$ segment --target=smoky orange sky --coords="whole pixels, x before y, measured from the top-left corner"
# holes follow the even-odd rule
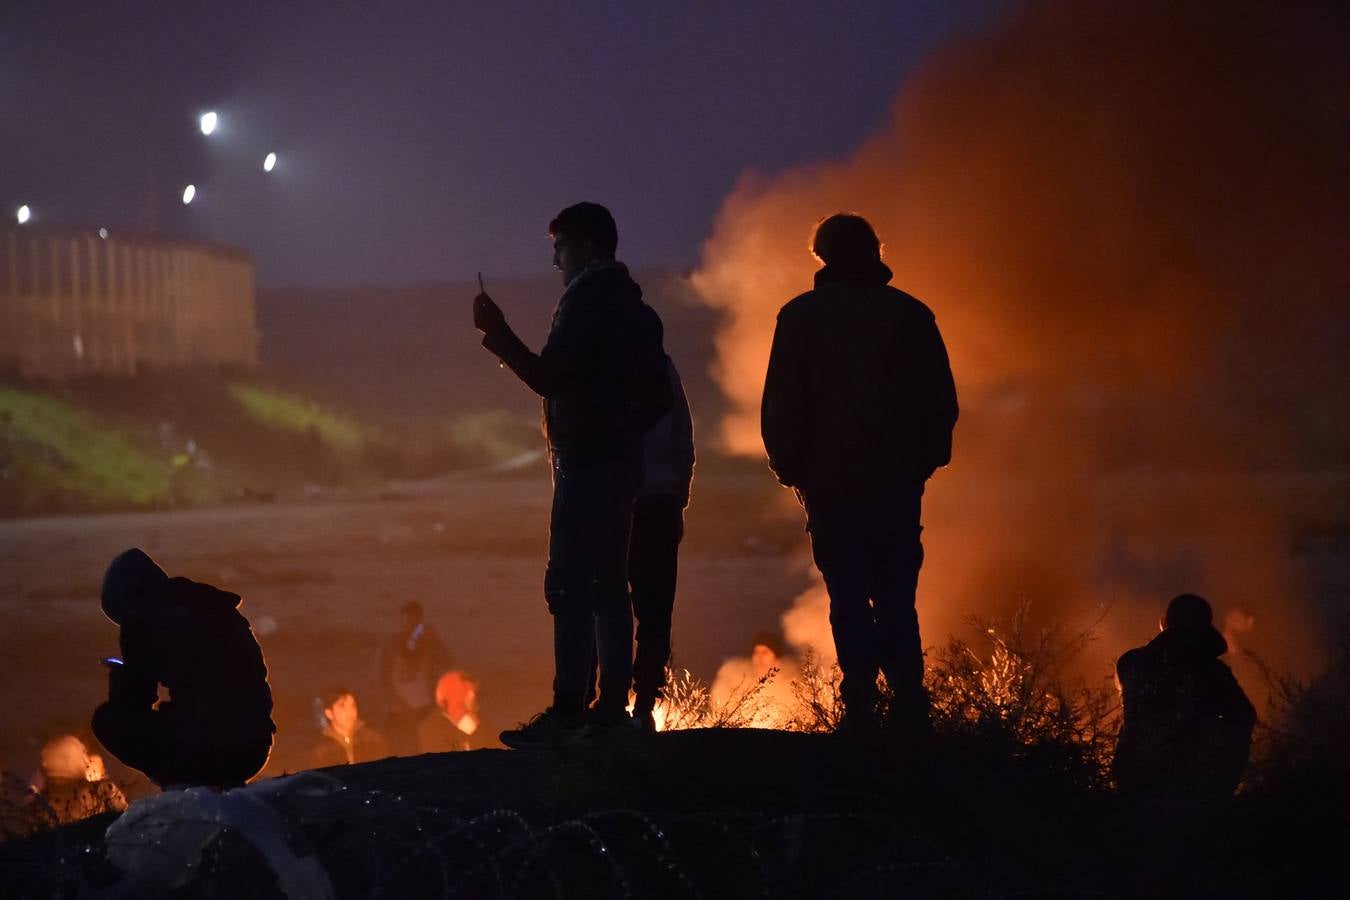
[[[1084,625],[1109,605],[1089,671],[1102,675],[1116,654],[1149,638],[1166,599],[1186,589],[1209,595],[1231,639],[1280,665],[1307,671],[1321,644],[1311,589],[1290,551],[1298,530],[1322,515],[1318,472],[1344,493],[1347,300],[1350,296],[1350,111],[1346,108],[1348,12],[1341,4],[1190,4],[1074,1],[1027,4],[987,31],[965,35],[934,56],[898,93],[890,123],[848,158],[785,173],[746,175],[724,204],[692,281],[703,299],[723,313],[715,372],[731,406],[720,437],[736,453],[762,457],[757,415],[776,311],[808,286],[817,263],[805,250],[814,222],[835,211],[855,211],[873,221],[898,285],[933,307],[949,348],[963,406],[952,464],[928,485],[920,611],[926,645],[938,644],[970,614],[1007,615],[1025,598],[1043,620]],[[829,647],[823,597],[817,588],[784,621],[790,640]]]

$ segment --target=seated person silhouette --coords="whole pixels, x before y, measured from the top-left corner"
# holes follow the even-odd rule
[[[311,763],[314,768],[369,762],[389,755],[386,743],[382,736],[360,719],[358,704],[354,694],[345,688],[338,688],[331,691],[321,699],[323,716],[326,723],[320,740],[311,753]]]
[[[102,611],[120,627],[121,658],[108,658],[109,698],[93,713],[93,732],[108,751],[161,787],[198,785],[224,788],[242,785],[261,770],[269,755],[273,741],[272,698],[262,651],[239,607],[240,596],[180,577],[171,578],[143,550],[131,549],[114,558],[105,575],[102,590]],[[169,696],[160,698],[161,684]]]
[[[1193,594],[1182,594],[1171,601],[1160,622],[1161,633],[1145,646],[1128,651],[1117,661],[1116,672],[1122,695],[1124,719],[1112,768],[1120,793],[1143,799],[1178,803],[1218,801],[1232,795],[1245,771],[1255,719],[1254,709],[1228,666],[1218,658],[1228,651],[1225,639],[1212,625],[1212,609],[1206,600]]]
[[[418,725],[419,748],[425,753],[458,751],[471,749],[471,737],[477,732],[480,724],[477,702],[477,683],[462,671],[448,671],[438,679],[435,692],[436,707]]]

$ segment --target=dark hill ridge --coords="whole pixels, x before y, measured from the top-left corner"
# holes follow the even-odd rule
[[[1270,805],[1240,800],[1210,816],[1162,816],[1126,811],[1112,795],[1079,785],[1060,757],[1010,752],[985,738],[942,737],[929,748],[760,730],[704,730],[619,739],[537,752],[483,751],[404,758],[273,779],[243,790],[281,814],[272,826],[222,831],[208,842],[198,864],[182,864],[184,884],[173,891],[131,885],[109,861],[101,833],[111,816],[0,846],[0,892],[7,896],[73,896],[107,891],[182,897],[282,896],[281,883],[295,896],[372,897],[765,897],[1294,896],[1319,873],[1315,823]],[[284,838],[286,865],[271,864],[261,851],[270,831]],[[161,857],[173,841],[150,823],[140,832]]]

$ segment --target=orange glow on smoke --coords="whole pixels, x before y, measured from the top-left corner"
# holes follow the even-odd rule
[[[963,406],[952,467],[930,482],[925,511],[927,560],[920,584],[921,626],[929,646],[963,630],[966,615],[1006,616],[1025,597],[1034,613],[1075,627],[1110,605],[1091,670],[1104,675],[1116,654],[1146,641],[1167,598],[1186,589],[1209,594],[1220,620],[1237,606],[1264,622],[1259,650],[1278,664],[1306,670],[1319,656],[1288,549],[1304,510],[1296,491],[1259,474],[1269,457],[1298,461],[1344,441],[1343,418],[1308,396],[1306,381],[1346,367],[1324,326],[1350,273],[1334,238],[1350,198],[1329,157],[1308,156],[1308,146],[1343,146],[1347,127],[1322,100],[1331,79],[1288,47],[1344,76],[1345,59],[1308,50],[1320,45],[1306,22],[1250,3],[1220,23],[1207,13],[1162,3],[1103,2],[1087,17],[1071,2],[1034,3],[992,31],[966,38],[935,58],[899,94],[890,125],[846,160],[742,180],[723,205],[691,283],[704,300],[723,313],[715,372],[730,404],[720,438],[729,451],[760,458],[759,403],[777,309],[810,286],[816,264],[805,248],[813,222],[836,211],[856,211],[874,222],[899,286],[931,305],[947,340]],[[819,650],[829,646],[823,589],[806,592],[783,620],[791,642]],[[1309,29],[1311,44],[1286,40],[1294,27]],[[1325,436],[1309,450],[1300,441],[1311,431]]]

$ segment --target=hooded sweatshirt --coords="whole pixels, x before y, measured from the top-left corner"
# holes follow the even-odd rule
[[[790,300],[778,313],[761,407],[761,429],[771,468],[782,484],[809,492],[816,490],[869,490],[878,484],[921,482],[951,459],[952,434],[958,415],[956,392],[946,350],[931,310],[920,301],[888,284],[893,274],[878,258],[843,266],[829,265],[815,273],[815,289]]]
[[[160,683],[166,687],[170,695],[154,712],[182,738],[219,746],[246,748],[269,742],[276,728],[271,718],[272,699],[262,652],[245,617],[239,612],[240,596],[180,577],[171,578],[141,550],[130,550],[115,559],[105,576],[102,593],[102,610],[121,627],[120,642],[123,665],[110,667],[109,702],[131,710],[150,712],[156,703]]]
[[[1199,626],[1168,627],[1145,646],[1127,652],[1117,661],[1117,677],[1121,687],[1124,718],[1112,769],[1122,789],[1134,791],[1198,792],[1208,794],[1232,794],[1246,765],[1256,713],[1228,666],[1219,659],[1228,650],[1224,637],[1209,624]]]

